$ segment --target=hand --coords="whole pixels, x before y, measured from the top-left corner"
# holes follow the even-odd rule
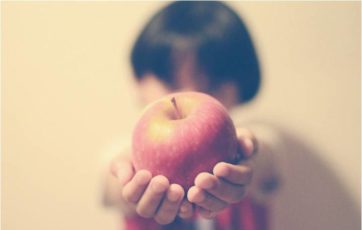
[[[249,130],[243,129],[237,130],[240,150],[242,151],[244,161],[237,165],[221,162],[215,165],[213,169],[213,174],[204,172],[199,174],[195,179],[195,185],[189,189],[187,194],[188,200],[196,205],[201,216],[205,218],[214,218],[216,215],[230,204],[237,203],[242,199],[246,192],[247,187],[251,181],[252,175],[252,168],[245,161],[254,155],[257,149],[257,146],[255,138]]]
[[[192,214],[192,205],[185,200],[183,201],[185,192],[181,186],[177,184],[170,184],[167,178],[160,175],[153,177],[149,171],[141,170],[135,173],[130,160],[126,158],[118,158],[111,163],[111,172],[118,180],[121,185],[123,185],[122,192],[122,196],[130,208],[131,206],[138,215],[147,218],[154,218],[154,220],[160,224],[167,224],[172,222],[175,218],[178,215],[184,218],[189,218]]]

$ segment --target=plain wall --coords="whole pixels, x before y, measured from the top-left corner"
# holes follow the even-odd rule
[[[131,44],[142,26],[154,12],[167,3],[137,2],[69,2],[59,3],[2,2],[2,180],[2,230],[85,229],[116,229],[118,221],[115,214],[102,208],[100,201],[100,173],[102,154],[120,136],[129,134],[139,113],[137,95],[128,61]],[[276,230],[301,229],[360,229],[360,89],[361,63],[360,52],[360,2],[250,3],[231,2],[233,6],[242,14],[256,43],[262,66],[264,80],[261,93],[256,101],[246,106],[245,113],[251,116],[261,114],[286,129],[289,139],[290,155],[282,157],[286,173],[282,189],[276,203],[272,223]]]

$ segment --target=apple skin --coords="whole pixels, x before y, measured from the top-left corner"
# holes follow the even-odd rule
[[[237,139],[234,125],[227,111],[221,103],[214,98],[206,94],[195,92],[181,92],[168,95],[152,103],[146,107],[134,129],[132,144],[132,159],[134,167],[136,171],[143,169],[149,170],[153,176],[159,175],[163,175],[167,177],[171,183],[176,183],[182,186],[186,191],[194,184],[194,180],[197,175],[202,172],[212,172],[213,167],[219,162],[235,163],[239,158],[237,148]],[[173,98],[176,102],[176,107],[172,102]]]

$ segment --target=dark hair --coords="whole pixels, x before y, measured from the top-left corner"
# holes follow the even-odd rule
[[[240,92],[239,99],[245,102],[251,100],[257,93],[260,87],[261,78],[259,64],[252,41],[246,27],[239,16],[228,6],[220,2],[201,2],[179,1],[170,4],[153,16],[141,33],[135,43],[131,55],[131,60],[133,69],[136,77],[140,79],[147,73],[153,73],[161,80],[170,86],[174,86],[175,80],[173,75],[174,63],[173,55],[177,52],[185,48],[179,46],[186,43],[191,50],[195,53],[195,57],[197,64],[208,77],[211,88],[215,89],[220,83],[227,82],[232,82],[236,84]]]

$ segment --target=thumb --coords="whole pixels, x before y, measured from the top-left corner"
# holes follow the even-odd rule
[[[239,128],[237,130],[238,146],[239,154],[241,154],[241,159],[243,160],[247,160],[256,154],[258,146],[257,141],[254,135],[251,131],[247,129]]]
[[[134,174],[134,169],[132,164],[130,160],[128,159],[119,159],[119,158],[112,161],[111,164],[110,170],[113,176],[114,176],[117,178],[121,185],[125,185],[126,183],[130,181]]]

